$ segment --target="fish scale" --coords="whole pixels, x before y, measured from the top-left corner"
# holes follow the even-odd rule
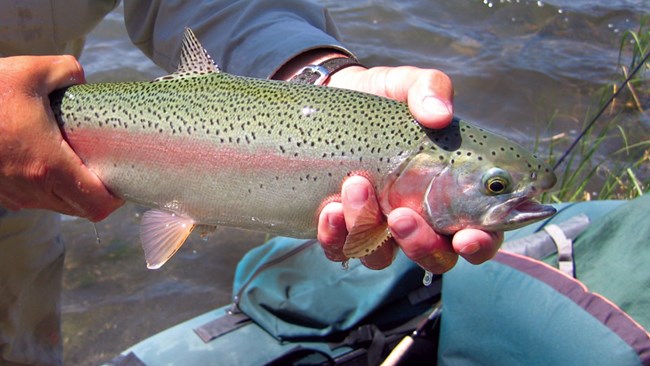
[[[411,115],[406,104],[378,96],[342,89],[239,77],[219,71],[188,29],[178,72],[149,82],[109,83],[78,85],[56,91],[50,96],[51,104],[65,138],[73,149],[116,196],[156,209],[143,217],[142,241],[149,267],[156,268],[170,258],[195,226],[227,225],[296,237],[315,237],[319,209],[339,193],[342,182],[350,175],[360,174],[370,179],[378,193],[381,213],[363,209],[361,216],[376,224],[352,229],[344,247],[347,257],[361,257],[374,251],[390,235],[380,217],[397,207],[409,207],[424,216],[438,232],[449,233],[468,227],[495,230],[509,229],[549,215],[551,208],[529,203],[532,196],[552,187],[556,178],[546,165],[515,143],[457,119],[446,129],[432,130],[420,126]],[[497,194],[485,190],[504,188]]]
[[[374,177],[394,169],[404,157],[416,150],[422,137],[422,128],[415,123],[403,104],[380,98],[348,91],[236,77],[223,73],[212,73],[147,83],[126,83],[79,85],[66,89],[59,103],[53,103],[55,110],[63,111],[57,116],[62,122],[67,139],[85,161],[115,194],[142,204],[154,201],[170,207],[170,202],[185,201],[182,214],[189,214],[207,225],[229,224],[248,216],[254,206],[257,210],[257,221],[245,225],[257,229],[268,223],[263,229],[281,234],[307,237],[314,236],[317,210],[323,197],[307,194],[312,191],[324,192],[327,197],[338,192],[343,179],[352,171],[372,171]],[[194,192],[185,200],[175,195],[189,196],[180,190],[195,190],[189,185],[180,185],[167,179],[173,172],[163,166],[179,168],[168,162],[177,156],[160,150],[159,162],[164,168],[160,173],[137,174],[144,162],[139,157],[143,139],[165,146],[181,145],[196,152],[197,160],[191,175],[207,176],[219,188],[197,196]],[[241,168],[248,164],[241,159],[253,159],[261,153],[293,168],[289,177],[279,169],[267,170],[255,164],[254,175],[244,174]],[[232,219],[212,220],[225,214],[223,207],[199,208],[201,201],[220,202],[225,196],[240,197],[236,205],[228,205],[227,215]],[[97,141],[83,140],[94,131],[101,135],[102,144],[130,145],[101,156],[96,150]],[[230,163],[214,167],[206,160],[201,164],[201,153],[228,154],[237,153]],[[289,201],[283,210],[291,214],[290,232],[277,219],[277,198],[285,198]],[[156,186],[147,188],[147,192],[132,192],[133,188],[147,184]],[[259,201],[270,201],[268,210],[259,206]],[[368,106],[364,110],[351,107],[355,103]],[[400,141],[391,141],[387,136],[401,135]],[[299,202],[287,199],[297,195],[302,198]],[[240,199],[249,195],[249,200]]]

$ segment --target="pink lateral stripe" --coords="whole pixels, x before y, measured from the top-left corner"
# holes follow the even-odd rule
[[[85,128],[66,133],[66,139],[78,155],[84,160],[90,159],[97,160],[115,160],[139,163],[145,162],[174,169],[208,168],[225,168],[256,171],[275,171],[283,173],[301,172],[306,170],[313,171],[323,171],[339,167],[339,161],[322,159],[312,155],[296,157],[282,154],[274,149],[268,147],[251,152],[225,145],[219,145],[205,140],[172,136],[165,134],[138,131],[134,132],[109,129],[94,129]]]

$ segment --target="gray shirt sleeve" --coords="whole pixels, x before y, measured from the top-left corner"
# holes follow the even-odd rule
[[[350,54],[337,39],[338,33],[326,8],[305,0],[261,0],[239,1],[227,0],[194,2],[153,0],[149,1],[125,0],[125,22],[132,42],[158,65],[170,72],[176,69],[180,52],[182,35],[185,27],[190,27],[203,45],[222,70],[234,74],[265,78],[269,77],[290,59],[310,49],[331,48]]]

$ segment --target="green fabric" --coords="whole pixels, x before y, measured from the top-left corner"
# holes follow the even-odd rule
[[[585,365],[596,366],[641,365],[640,361],[635,351],[616,334],[570,299],[536,278],[496,261],[491,261],[479,266],[474,266],[462,261],[443,278],[443,311],[439,344],[439,365],[494,365],[505,366],[534,365]]]
[[[335,356],[351,351],[350,347],[342,347],[332,351],[327,343],[319,342],[281,342],[275,339],[263,329],[256,324],[250,323],[234,331],[221,336],[205,344],[192,330],[226,314],[230,306],[225,306],[189,320],[150,337],[122,352],[123,356],[133,351],[146,366],[167,366],[176,365],[180,366],[195,365],[244,366],[259,366],[271,361],[298,346],[319,351]]]
[[[631,316],[646,329],[650,329],[650,193],[630,201],[595,201],[564,205],[565,209],[560,211],[563,216],[554,218],[553,222],[559,222],[580,212],[584,212],[592,218],[592,222],[586,231],[574,241],[575,276],[592,291],[603,295]],[[542,260],[554,267],[557,263],[557,255],[552,255]]]
[[[650,195],[646,195],[631,201],[598,220],[594,221],[588,230],[574,242],[574,255],[576,263],[576,277],[592,291],[601,294],[616,304],[645,328],[650,330]]]
[[[551,365],[555,364],[628,365],[641,364],[637,353],[613,331],[562,293],[536,278],[494,259],[480,266],[472,266],[463,261],[443,277],[443,314],[441,326],[439,361],[441,365]],[[540,230],[545,224],[558,223],[584,212],[593,222],[574,242],[575,269],[577,277],[591,292],[599,294],[632,317],[631,323],[636,322],[648,330],[650,323],[650,198],[650,194],[631,201],[600,201],[557,205],[560,212],[551,219],[510,233],[505,240],[518,238]],[[548,265],[557,266],[556,255],[543,259]],[[584,291],[582,286],[574,286],[561,291]],[[545,266],[529,259],[531,266]]]
[[[377,326],[393,326],[420,314],[431,305],[425,302],[416,306],[404,303],[409,293],[422,286],[423,271],[400,253],[391,266],[381,271],[371,270],[365,267],[357,260],[350,261],[348,269],[343,269],[341,264],[326,260],[319,244],[315,243],[295,255],[283,256],[304,241],[285,238],[277,238],[262,246],[255,248],[245,255],[237,267],[233,292],[240,293],[239,308],[277,339],[299,339],[328,336],[349,330],[370,317]],[[284,258],[270,266],[266,265],[278,258]]]

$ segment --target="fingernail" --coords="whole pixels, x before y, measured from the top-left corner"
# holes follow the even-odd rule
[[[339,215],[328,214],[326,218],[327,218],[327,221],[330,228],[335,229],[345,228],[345,222],[343,217]]]
[[[367,187],[364,185],[354,184],[346,187],[346,193],[347,203],[351,205],[353,209],[354,208],[360,208],[364,206],[369,197],[369,193]]]
[[[399,239],[405,239],[416,231],[417,227],[417,222],[412,217],[408,216],[402,216],[397,219],[391,223],[391,233]]]
[[[447,116],[452,114],[451,108],[448,104],[437,98],[430,96],[424,97],[423,104],[424,109],[428,114],[432,115]]]
[[[478,243],[471,243],[467,245],[460,249],[460,253],[464,255],[470,255],[476,253],[480,248],[480,244]]]

